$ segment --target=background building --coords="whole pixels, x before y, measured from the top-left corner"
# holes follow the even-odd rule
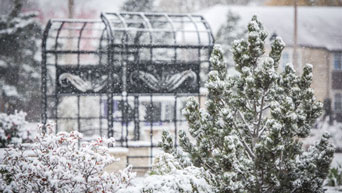
[[[338,121],[342,121],[342,29],[342,25],[338,25],[342,20],[342,8],[338,7],[298,7],[298,46],[297,50],[298,60],[295,68],[300,74],[304,64],[309,63],[313,65],[313,80],[312,87],[315,91],[316,97],[322,102],[326,99],[331,99],[332,108]],[[229,10],[240,16],[239,25],[246,26],[251,17],[256,14],[263,24],[267,31],[271,33],[268,38],[276,36],[282,37],[287,46],[283,52],[280,64],[280,71],[284,68],[286,63],[293,63],[293,44],[294,12],[293,7],[285,6],[280,7],[268,6],[257,7],[235,6],[228,6],[218,5],[199,12],[209,21],[215,35],[220,27],[226,20],[226,15]]]

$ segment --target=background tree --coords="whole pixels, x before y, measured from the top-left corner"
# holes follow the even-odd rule
[[[227,63],[228,68],[233,67],[234,63],[233,59],[232,48],[234,40],[241,39],[246,33],[246,31],[239,26],[240,16],[234,13],[230,10],[229,10],[226,17],[226,22],[221,26],[216,35],[216,43],[220,44],[223,50],[224,56],[224,58]]]
[[[328,141],[329,136],[325,133],[319,142],[305,151],[299,138],[307,137],[315,121],[321,114],[322,104],[315,99],[313,91],[310,87],[312,79],[312,65],[305,65],[302,76],[297,76],[292,65],[288,64],[283,72],[279,73],[277,69],[282,51],[285,45],[279,36],[273,41],[269,55],[265,55],[264,44],[267,34],[264,30],[262,25],[254,15],[248,26],[248,36],[247,40],[236,41],[233,47],[233,52],[236,70],[240,73],[232,77],[227,76],[222,51],[216,47],[213,51],[211,59],[213,70],[209,74],[209,78],[206,86],[209,92],[209,98],[206,104],[206,109],[199,109],[199,104],[191,97],[183,113],[188,121],[190,134],[194,139],[193,143],[185,132],[180,132],[179,137],[181,152],[172,148],[172,138],[163,135],[164,151],[173,153],[184,165],[192,165],[203,168],[211,174],[207,179],[216,188],[217,192],[251,192],[255,193],[268,192],[289,193],[309,192],[316,193],[323,192],[323,182],[328,174],[329,166],[333,158],[334,148]]]
[[[1,16],[0,21],[0,94],[4,103],[3,105],[8,107],[6,112],[13,113],[15,109],[23,109],[26,111],[32,110],[33,113],[34,111],[31,106],[40,106],[38,105],[32,105],[33,100],[39,102],[40,90],[40,65],[37,54],[38,50],[38,38],[40,40],[41,28],[34,19],[37,16],[33,13],[21,13],[21,9],[23,4],[23,0],[15,0],[13,8],[9,15]],[[11,104],[13,108],[8,108]]]
[[[134,12],[149,12],[154,11],[154,0],[126,0],[121,8],[121,11]]]

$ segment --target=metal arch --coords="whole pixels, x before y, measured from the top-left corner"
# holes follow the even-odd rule
[[[104,40],[103,40],[105,32],[106,32],[106,28],[104,27],[102,30],[99,42],[99,65],[102,65],[102,48],[103,50],[102,45],[102,44]],[[108,50],[105,52],[108,53]],[[108,37],[108,34],[107,35]],[[107,39],[108,41],[108,38]]]
[[[126,131],[127,133],[128,131],[128,123],[127,119],[126,121],[128,104],[127,85],[126,79],[127,75],[127,66],[128,54],[127,56],[128,50],[127,46],[128,42],[128,35],[127,30],[128,32],[128,26],[126,22],[119,12],[114,14],[119,18],[122,23],[124,27],[124,34],[121,39],[122,46],[122,50],[120,50],[122,73],[122,91],[121,100],[124,105],[123,109],[122,107],[121,127],[121,136],[120,142],[122,147],[123,145],[123,141],[125,141],[127,145],[127,141],[128,135],[126,132],[126,135],[125,140],[122,137],[123,137],[124,127],[124,123],[126,126]],[[126,57],[124,62],[123,55],[123,50],[125,50]]]
[[[42,101],[41,100],[42,105],[41,120],[43,124],[43,132],[46,132],[46,127],[45,127],[47,120],[47,69],[46,65],[47,60],[46,51],[46,45],[49,32],[50,28],[51,28],[52,24],[51,20],[49,20],[44,30],[43,35],[42,43],[41,45],[42,51],[41,72],[42,70],[41,83]]]
[[[154,61],[153,60],[153,48],[152,50],[153,40],[152,29],[153,29],[151,24],[144,14],[145,13],[140,13],[138,14],[142,17],[146,24],[147,25],[150,36],[150,62]]]
[[[64,18],[62,19],[52,19],[49,21],[54,22],[60,22],[75,23],[85,23],[83,22],[92,23],[96,23],[101,21],[102,20],[94,19],[74,19],[68,18]]]
[[[124,49],[125,49],[127,53],[127,46],[125,46],[129,43],[127,43],[128,39],[128,33],[127,35],[128,28],[127,24],[123,17],[118,13],[115,13],[115,15],[119,18],[122,23],[124,27],[124,35],[123,35],[121,40],[123,48]],[[125,76],[127,73],[127,64],[123,62],[123,60],[121,60],[121,66],[123,71],[122,73],[123,73],[122,79],[123,91],[127,93],[126,76]],[[122,59],[122,50],[121,52],[121,59]],[[125,38],[125,42],[124,44],[124,40]]]
[[[153,61],[153,50],[152,48],[153,42],[152,27],[151,23],[149,21],[143,13],[140,13],[140,15],[146,23],[148,27],[150,36],[150,62],[152,65]],[[153,157],[153,115],[152,111],[149,112],[150,120],[150,146],[151,144],[150,152],[150,156]],[[153,108],[153,97],[151,93],[150,98],[150,106],[152,110]],[[150,163],[152,166],[152,159],[150,159]]]
[[[81,28],[78,36],[77,47],[77,67],[81,66],[80,65],[80,43],[82,35],[84,29],[87,24],[87,22],[84,22]],[[80,95],[77,95],[77,115],[78,119],[77,120],[77,124],[78,132],[80,132],[80,123],[81,125],[80,118]]]
[[[154,45],[153,44],[153,40],[152,29],[153,29],[151,23],[150,23],[148,18],[143,14],[145,13],[139,13],[140,17],[142,17],[144,21],[144,23],[146,23],[145,27],[147,26],[148,31],[150,35],[150,46]],[[151,62],[153,60],[152,51],[152,47],[150,47],[150,58]]]
[[[150,32],[153,28],[149,20],[145,15],[144,13],[140,12],[139,14],[143,19],[146,23],[148,27],[148,29]]]
[[[77,44],[77,53],[78,51],[77,56],[77,64],[79,67],[80,63],[80,43],[82,36],[83,31],[85,27],[87,24],[87,22],[84,22],[80,30]]]
[[[208,50],[209,48],[208,57],[208,61],[210,60],[212,49],[213,51],[213,46],[215,42],[215,39],[210,26],[203,16],[200,16],[202,22],[205,26],[208,31],[207,34],[208,32],[208,41],[209,39],[208,45],[209,43]],[[209,61],[209,67],[208,69],[210,72],[211,68],[211,64]]]
[[[107,66],[109,66],[109,74],[108,78],[109,82],[108,84],[109,88],[106,93],[107,97],[107,120],[108,130],[107,135],[108,137],[112,137],[114,136],[113,119],[113,96],[114,98],[113,91],[114,91],[113,86],[113,82],[112,80],[114,68],[113,62],[114,52],[114,46],[113,48],[114,42],[114,34],[109,21],[107,17],[103,14],[101,14],[101,18],[104,24],[105,24],[105,28],[107,33],[108,39],[110,43],[108,46],[107,55]]]
[[[173,112],[174,116],[173,120],[174,124],[174,145],[177,149],[178,138],[177,140],[178,133],[177,126],[178,119],[177,121],[177,94],[176,94],[174,99],[174,107]],[[167,19],[169,22],[171,26],[173,34],[174,44],[175,45],[174,52],[174,64],[176,63],[177,59],[177,50],[176,46],[177,44],[176,33],[175,29],[174,24],[171,19],[167,14],[164,14]]]
[[[54,51],[57,51],[58,44],[58,40],[59,38],[60,32],[62,29],[65,23],[65,21],[62,21],[59,28],[58,28],[56,36],[55,41]],[[56,54],[55,63],[57,66],[57,56]]]
[[[201,45],[201,40],[200,35],[197,24],[196,23],[193,19],[192,15],[188,14],[187,15],[187,16],[190,20],[192,24],[193,22],[193,24],[195,27],[198,39],[198,44]]]
[[[214,36],[212,32],[212,30],[210,26],[204,17],[200,15],[199,17],[200,17],[202,22],[206,28],[207,30],[208,38],[210,47],[211,46],[213,46],[215,42],[215,40]]]
[[[65,23],[66,22],[62,21],[60,27],[58,29],[55,40],[55,46],[54,50],[57,51],[58,41],[58,37],[59,39],[60,32],[63,27]],[[55,111],[56,119],[58,119],[58,102],[59,100],[58,95],[56,90],[55,94],[55,98],[56,102]],[[58,58],[58,56],[56,52],[55,54],[55,68],[57,69]],[[57,87],[57,71],[56,69],[55,74],[56,72],[55,77],[56,77],[55,84]],[[57,120],[55,125],[56,129],[56,133],[58,130],[58,124]]]
[[[174,62],[178,61],[177,60],[177,50],[176,46],[177,44],[177,40],[175,28],[174,24],[171,19],[167,14],[164,14],[164,15],[169,22],[171,26],[173,34],[174,44],[175,45],[174,52],[175,52],[174,57]]]
[[[109,42],[108,34],[107,29],[106,31],[106,26],[104,26],[101,33],[99,43],[99,61],[98,65],[101,66],[103,66],[102,59],[102,53],[103,55],[102,48],[103,50],[102,45],[103,41],[106,41],[107,48],[108,48]],[[103,109],[99,108],[99,116],[100,114],[99,120],[100,136],[103,136],[102,119],[102,110]],[[101,108],[103,96],[101,94],[99,101],[99,105]],[[110,130],[108,129],[107,133],[107,137],[109,137],[109,133],[112,133],[108,131]],[[107,55],[107,60],[108,58],[108,50],[105,51],[105,52]],[[104,40],[104,35],[106,34],[107,37],[106,40]],[[107,116],[107,121],[108,121],[108,117]],[[107,127],[108,125],[108,123],[107,122]],[[103,22],[100,23],[103,24]]]
[[[113,29],[111,27],[110,22],[106,16],[102,13],[100,16],[102,20],[102,21],[105,25],[105,29],[108,29],[108,31],[106,30],[108,35],[109,35],[110,38],[108,39],[113,40],[114,38]],[[112,43],[114,43],[113,41]]]

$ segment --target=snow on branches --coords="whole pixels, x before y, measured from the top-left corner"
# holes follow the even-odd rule
[[[184,167],[170,154],[166,153],[162,153],[156,157],[153,166],[152,170],[148,176],[146,176],[134,185],[120,191],[119,193],[177,193],[181,192],[186,193],[210,193],[214,190],[212,186],[208,184],[204,177],[206,174],[203,168],[200,168],[192,166]]]
[[[307,137],[316,119],[320,116],[322,104],[315,99],[313,91],[310,87],[312,80],[312,65],[306,64],[301,75],[297,75],[292,65],[288,64],[283,72],[278,72],[278,66],[282,51],[286,45],[279,36],[272,43],[269,55],[265,55],[265,41],[267,33],[255,15],[248,25],[247,40],[235,40],[233,47],[233,53],[236,69],[239,73],[234,76],[228,76],[221,49],[216,46],[212,53],[211,62],[213,69],[210,73],[206,85],[209,91],[205,109],[201,109],[195,98],[190,98],[183,112],[189,124],[189,132],[194,141],[190,140],[185,132],[180,132],[179,137],[180,145],[192,164],[197,167],[201,167],[211,174],[206,178],[209,183],[215,187],[217,192],[287,192],[324,192],[322,185],[328,173],[329,165],[333,159],[334,148],[328,141],[329,136],[325,134],[319,142],[306,151],[302,148],[302,143],[298,138]],[[179,159],[179,150],[175,150],[170,147],[173,142],[164,135],[163,147],[166,152],[172,153]]]
[[[23,125],[26,124],[26,119],[25,121],[26,113],[22,112],[16,112],[13,114],[8,115],[4,113],[0,113],[0,148],[2,148],[6,147],[10,144],[16,144],[24,142],[27,142],[31,140],[30,138],[29,131],[24,129]]]
[[[47,125],[47,132],[37,136],[33,143],[26,146],[21,145],[14,147],[10,147],[6,152],[5,158],[0,166],[0,191],[3,192],[93,192],[115,192],[128,186],[131,179],[134,175],[129,167],[118,173],[108,173],[104,171],[104,167],[116,160],[108,152],[107,143],[113,143],[112,140],[100,138],[97,141],[81,143],[79,148],[79,141],[82,135],[76,131],[70,132],[61,132],[56,135],[51,125]]]

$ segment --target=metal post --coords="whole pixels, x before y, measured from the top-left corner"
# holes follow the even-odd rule
[[[56,131],[55,131],[57,134],[58,130],[58,111],[59,97],[57,91],[55,91],[55,101],[56,99],[55,107],[56,125]],[[62,22],[60,25],[60,27],[58,29],[55,40],[55,45],[54,50],[57,51],[58,47],[58,40],[60,33],[61,29],[62,29],[65,23],[66,22]],[[58,83],[57,74],[58,58],[58,56],[57,52],[54,53],[55,57],[55,69],[56,69],[55,76],[56,78],[55,83],[56,87]]]
[[[43,38],[41,48],[42,46],[42,56],[41,69],[42,73],[41,80],[41,84],[42,102],[41,100],[42,105],[41,120],[43,124],[43,129],[42,127],[43,132],[46,132],[46,125],[45,127],[47,120],[47,65],[46,46],[46,42],[48,37],[48,33],[50,29],[52,24],[50,20],[49,20],[43,34]]]

